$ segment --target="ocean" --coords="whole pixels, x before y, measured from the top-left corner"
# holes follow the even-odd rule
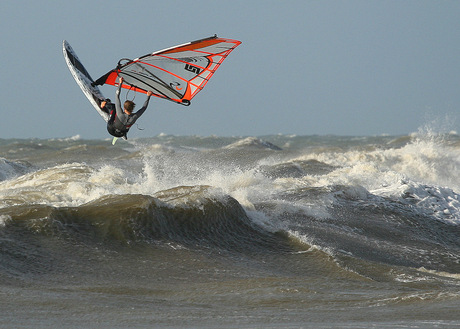
[[[113,147],[110,139],[86,140],[78,136],[64,139],[0,139],[0,328],[460,328],[460,136],[455,133],[436,134],[427,129],[405,136],[372,136],[364,137],[276,135],[252,137],[182,136],[159,135],[151,138],[120,140]]]

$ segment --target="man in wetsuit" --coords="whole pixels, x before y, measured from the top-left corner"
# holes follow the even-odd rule
[[[147,108],[149,102],[150,96],[153,94],[150,90],[147,94],[147,98],[142,108],[138,111],[134,113],[132,112],[134,108],[135,104],[129,100],[125,101],[123,109],[121,106],[120,97],[121,87],[124,79],[120,77],[119,82],[118,88],[116,92],[116,96],[115,111],[113,108],[113,104],[104,102],[101,103],[101,108],[105,111],[110,111],[110,116],[107,123],[107,130],[112,136],[119,137],[127,138],[127,134],[130,128],[144,112]]]

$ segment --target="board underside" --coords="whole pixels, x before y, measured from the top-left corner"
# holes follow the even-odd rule
[[[107,122],[110,116],[105,112],[101,110],[100,105],[101,101],[105,100],[105,98],[98,87],[92,85],[93,80],[73,50],[68,42],[64,40],[63,43],[63,53],[68,67],[72,75],[82,91],[89,101],[104,120]]]

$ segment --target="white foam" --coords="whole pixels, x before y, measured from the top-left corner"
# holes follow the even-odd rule
[[[439,276],[451,278],[458,280],[460,280],[460,273],[451,273],[442,271],[430,270],[427,269],[423,267],[419,268],[418,271],[425,273],[427,273]]]
[[[362,187],[362,189],[348,190],[352,193],[361,193],[357,198],[364,197],[363,189],[377,196],[388,197],[403,202],[416,204],[419,209],[441,220],[460,225],[460,180],[452,178],[460,177],[460,149],[448,146],[439,135],[435,137],[424,134],[423,139],[420,135],[401,148],[396,148],[368,150],[355,150],[340,152],[332,152],[312,153],[298,157],[293,160],[316,160],[338,168],[326,175],[316,176],[306,176],[294,184],[300,188],[301,184],[319,187],[339,185]]]
[[[40,170],[0,183],[0,206],[4,206],[26,204],[45,204],[55,206],[77,206],[93,200],[105,195],[116,193],[129,193],[129,184],[127,185],[125,175],[122,170],[111,166],[105,166],[99,169],[95,169],[83,164],[74,163],[72,164],[66,164]]]
[[[12,179],[0,183],[0,204],[7,205],[24,202],[49,204],[55,206],[73,206],[88,202],[109,194],[139,194],[152,195],[159,191],[183,185],[207,185],[212,186],[233,197],[249,211],[255,211],[255,205],[268,201],[276,205],[275,214],[297,210],[309,216],[319,218],[328,217],[327,207],[336,200],[334,193],[321,192],[319,197],[313,200],[289,201],[276,195],[292,191],[313,188],[324,189],[340,185],[341,197],[356,200],[365,200],[371,195],[413,205],[438,219],[460,224],[460,205],[459,201],[460,181],[452,178],[460,177],[460,149],[431,136],[421,138],[420,134],[407,144],[399,148],[390,148],[393,144],[381,148],[341,151],[337,147],[328,151],[323,148],[316,152],[311,147],[300,156],[289,156],[289,152],[283,153],[284,160],[276,151],[272,157],[268,154],[263,160],[248,167],[239,168],[238,159],[230,161],[213,153],[209,160],[206,152],[177,149],[156,144],[135,149],[136,155],[95,169],[82,163],[65,164],[18,176],[14,168],[10,175],[11,165],[5,161],[0,162],[0,169]],[[259,166],[275,166],[281,163],[314,160],[330,165],[331,171],[324,174],[306,174],[302,177],[273,178],[265,176]],[[124,166],[126,161],[143,161],[143,170],[133,170],[130,164]],[[243,139],[243,145],[253,141]]]
[[[54,141],[55,140],[64,142],[69,141],[77,141],[81,140],[81,136],[78,134],[70,137],[57,139],[51,139],[51,141]]]
[[[28,166],[23,163],[16,162],[12,161],[2,158],[0,158],[0,181],[1,181],[13,178],[23,174],[28,171]]]
[[[243,139],[224,147],[224,149],[233,149],[246,147],[262,149],[281,150],[279,147],[269,142],[260,139],[255,137],[248,137]]]
[[[5,226],[7,222],[11,220],[11,216],[7,215],[0,215],[0,227],[4,227]]]

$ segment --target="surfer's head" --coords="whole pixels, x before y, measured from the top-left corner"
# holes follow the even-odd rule
[[[127,114],[132,114],[133,108],[134,110],[135,103],[129,100],[126,100],[124,103],[124,109]]]

